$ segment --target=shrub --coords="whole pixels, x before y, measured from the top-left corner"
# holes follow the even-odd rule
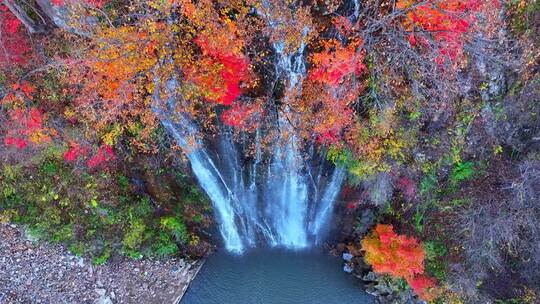
[[[111,256],[111,252],[110,248],[106,247],[100,255],[93,257],[92,262],[96,265],[102,265],[106,263]]]
[[[419,297],[427,301],[433,300],[436,296],[435,288],[436,286],[435,280],[425,275],[417,275],[413,277],[408,279],[407,278],[407,282]]]
[[[396,234],[393,229],[392,225],[377,224],[374,230],[361,241],[362,249],[366,252],[364,258],[367,263],[372,266],[374,271],[379,273],[392,275],[391,276],[405,279],[417,294],[425,300],[432,300],[435,296],[435,281],[424,274],[424,262],[425,254],[423,246],[414,238]]]
[[[208,205],[203,196],[193,185],[190,180],[175,181],[173,185],[180,185],[183,201],[173,201],[169,204],[163,203],[164,210],[157,210],[148,195],[142,197],[131,190],[129,177],[116,172],[90,172],[64,160],[66,149],[51,146],[23,165],[0,165],[0,222],[13,222],[26,226],[27,231],[37,238],[66,245],[74,254],[91,256],[96,264],[105,263],[111,255],[120,253],[132,258],[138,259],[144,256],[154,256],[163,257],[180,254],[178,243],[189,245],[189,233],[184,221],[184,215],[188,212],[196,214],[201,226],[207,223],[206,218],[196,212]],[[190,225],[199,224],[191,221]]]
[[[140,219],[136,219],[131,222],[129,230],[126,233],[122,242],[125,248],[130,251],[139,249],[141,245],[144,241],[144,233],[146,226],[144,222]]]
[[[373,267],[375,272],[389,274],[393,276],[406,278],[413,277],[414,275],[423,273],[424,269],[424,249],[416,239],[396,234],[391,225],[386,225],[378,224],[369,236],[362,240],[362,248],[365,252],[365,261]]]
[[[154,255],[160,257],[172,256],[178,254],[179,250],[178,246],[170,235],[164,232],[160,232],[158,235],[158,240],[154,245],[152,249]]]
[[[188,234],[187,229],[183,221],[179,218],[171,216],[166,216],[168,217],[162,217],[160,221],[162,229],[172,234],[178,242],[184,243],[187,242],[188,238]]]
[[[472,177],[474,173],[475,168],[473,163],[471,162],[463,162],[465,163],[460,163],[456,164],[452,171],[450,178],[451,183],[454,184],[464,181]]]
[[[440,242],[424,242],[425,254],[425,270],[439,280],[443,280],[446,275],[447,265],[440,259],[448,252],[444,244]]]

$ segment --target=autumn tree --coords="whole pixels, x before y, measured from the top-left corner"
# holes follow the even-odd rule
[[[448,101],[460,93],[457,75],[467,67],[469,60],[481,53],[492,60],[505,61],[509,64],[516,61],[509,60],[508,54],[497,54],[488,51],[492,48],[478,49],[480,37],[488,38],[496,35],[495,28],[500,27],[503,23],[499,16],[500,8],[496,2],[478,0],[454,1],[416,1],[400,0],[394,5],[390,4],[378,5],[374,2],[365,3],[359,10],[357,15],[366,18],[356,18],[352,24],[352,30],[360,32],[364,42],[363,47],[371,60],[370,71],[373,81],[368,90],[370,100],[379,104],[386,104],[403,96],[411,96],[413,100],[429,100],[433,105],[429,110],[434,109],[442,103]],[[507,56],[504,60],[501,56]]]
[[[423,246],[414,238],[396,234],[393,229],[392,225],[377,224],[373,231],[361,241],[362,248],[365,252],[364,258],[367,263],[372,266],[375,272],[405,279],[418,295],[425,300],[430,300],[434,298],[435,294],[433,288],[436,286],[434,280],[424,275],[424,259],[425,255]]]
[[[84,83],[82,87],[75,86],[78,98],[76,107],[90,123],[94,124],[101,133],[107,144],[114,144],[115,138],[126,131],[139,133],[141,139],[149,139],[156,126],[156,117],[151,105],[155,100],[155,90],[161,91],[164,87],[155,84],[167,82],[170,78],[176,78],[181,84],[172,93],[184,96],[176,102],[187,101],[183,104],[178,104],[174,110],[188,113],[193,119],[208,120],[212,118],[215,107],[230,107],[238,98],[243,88],[249,85],[252,76],[249,70],[249,60],[242,54],[243,43],[234,21],[222,18],[208,3],[198,3],[197,7],[189,1],[168,3],[151,2],[138,8],[147,13],[137,21],[137,26],[122,26],[114,28],[105,23],[96,29],[90,45],[90,51],[82,54],[81,58],[72,65],[72,80],[74,84]],[[234,107],[224,113],[224,122],[230,125],[241,126],[238,115],[252,115],[259,112],[253,105],[243,106],[236,102]],[[164,18],[176,19],[174,23],[161,21]],[[175,73],[181,73],[184,77],[179,79]],[[249,107],[249,111],[239,111]],[[208,113],[203,116],[197,113]]]

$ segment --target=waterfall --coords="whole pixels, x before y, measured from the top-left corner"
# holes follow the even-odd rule
[[[316,236],[315,242],[318,243],[322,241],[322,236],[321,232],[323,232],[324,226],[327,222],[333,208],[333,204],[337,197],[341,188],[342,183],[346,174],[345,168],[336,168],[333,173],[332,177],[330,181],[327,185],[324,192],[323,196],[320,200],[318,208],[315,213],[313,220],[310,224],[309,228],[312,235]]]
[[[167,82],[165,89],[167,99],[164,103],[160,95],[159,85],[157,86],[154,95],[153,109],[159,116],[163,125],[166,129],[173,137],[178,145],[183,148],[190,162],[193,171],[200,185],[207,194],[212,202],[215,210],[218,217],[219,229],[226,245],[227,250],[234,252],[242,252],[244,247],[242,240],[235,221],[237,214],[235,192],[231,189],[200,140],[196,137],[198,133],[197,127],[185,113],[178,114],[174,111],[175,103],[175,94],[173,93],[177,85],[177,81],[173,79]],[[156,80],[156,84],[160,83]]]
[[[332,214],[334,202],[338,195],[345,176],[345,170],[333,168],[312,145],[309,149],[309,157],[305,156],[305,144],[296,136],[288,118],[288,108],[279,112],[275,127],[279,133],[278,143],[269,152],[263,149],[261,142],[262,130],[257,130],[253,137],[245,136],[244,141],[254,141],[255,147],[254,159],[247,161],[242,146],[235,140],[227,127],[222,126],[218,139],[209,144],[202,139],[196,123],[185,113],[178,113],[175,108],[178,97],[175,92],[177,81],[171,78],[161,90],[157,79],[152,106],[167,131],[185,152],[197,180],[212,202],[218,225],[226,250],[240,254],[247,248],[263,244],[273,247],[283,247],[293,249],[302,249],[322,241]],[[306,74],[304,42],[293,52],[286,52],[284,42],[279,42],[272,44],[276,55],[275,65],[276,74],[287,83],[287,91],[300,91],[303,79]],[[307,36],[309,29],[306,28],[302,34]]]

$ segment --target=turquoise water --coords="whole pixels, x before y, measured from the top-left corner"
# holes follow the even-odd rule
[[[286,252],[271,250],[258,250],[239,256],[232,255],[225,253],[217,253],[208,258],[207,262],[191,285],[180,304],[285,304],[289,303],[300,304],[363,304],[374,303],[373,298],[364,292],[358,280],[342,271],[342,262],[337,258],[319,253],[308,253]]]

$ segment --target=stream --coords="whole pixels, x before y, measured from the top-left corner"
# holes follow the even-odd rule
[[[342,261],[338,258],[313,251],[303,251],[299,252],[264,249],[254,249],[241,256],[224,252],[219,252],[210,256],[198,275],[191,284],[180,304],[318,304],[331,304],[335,303],[350,304],[369,304],[374,303],[374,299],[363,291],[360,281],[342,271]]]

